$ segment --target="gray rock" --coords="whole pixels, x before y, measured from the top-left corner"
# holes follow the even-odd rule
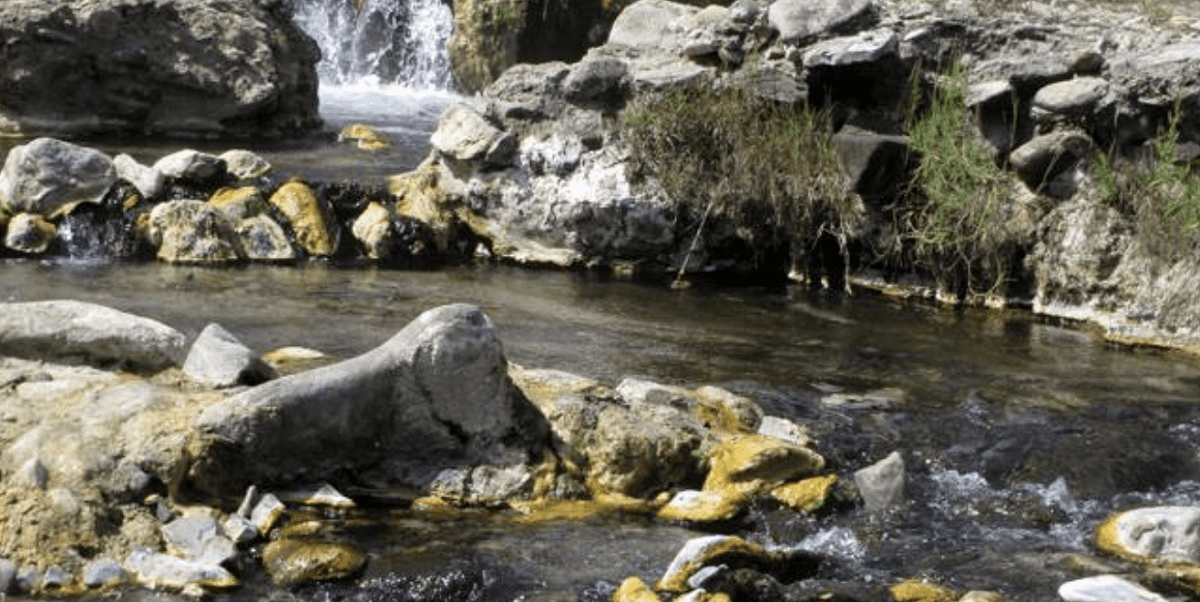
[[[1136,584],[1114,575],[1102,575],[1068,582],[1059,587],[1058,593],[1061,599],[1066,602],[1167,602],[1167,599]]]
[[[485,90],[484,95],[494,103],[500,116],[506,119],[538,119],[557,113],[561,104],[561,84],[569,72],[569,66],[561,62],[549,62],[538,64],[518,64],[507,70]]]
[[[217,157],[225,163],[228,173],[239,180],[249,180],[259,178],[269,173],[274,168],[268,161],[259,155],[248,150],[234,149],[223,153]]]
[[[639,0],[623,10],[614,22],[609,33],[608,44],[614,45],[657,50],[679,55],[683,47],[688,21],[698,10],[694,7],[666,0]]]
[[[285,262],[296,260],[296,252],[286,233],[281,225],[266,214],[251,217],[241,220],[234,229],[238,246],[248,260],[255,261]]]
[[[127,580],[127,573],[120,563],[106,558],[102,558],[90,561],[84,565],[82,577],[84,586],[89,588],[110,587],[122,584]]]
[[[153,167],[145,166],[127,154],[119,154],[112,160],[118,177],[133,185],[144,199],[155,199],[162,193],[166,183],[166,178],[161,171]]]
[[[614,57],[594,57],[590,56],[572,66],[562,85],[563,95],[567,101],[577,104],[607,108],[617,108],[623,104],[629,84],[629,69],[627,63]]]
[[[1093,145],[1090,137],[1085,133],[1075,130],[1064,130],[1036,137],[1014,150],[1009,157],[1010,165],[1031,189],[1040,189],[1060,174],[1075,167],[1080,161],[1091,156]]]
[[[888,29],[881,29],[850,36],[836,38],[816,43],[805,49],[803,55],[803,62],[806,68],[829,67],[841,67],[876,63],[888,58],[898,58],[899,39],[895,32]]]
[[[854,479],[868,511],[877,514],[898,507],[903,501],[906,476],[905,466],[902,456],[897,452],[893,452],[879,462],[855,472]]]
[[[166,554],[147,550],[141,550],[131,553],[125,560],[124,567],[137,583],[151,587],[179,590],[193,586],[221,588],[235,587],[239,584],[238,579],[222,566],[192,560],[187,560]]]
[[[46,468],[38,458],[31,458],[23,464],[18,472],[14,476],[14,485],[29,489],[46,489],[49,478],[49,474]]]
[[[15,580],[14,587],[16,592],[21,593],[32,592],[37,588],[41,581],[42,573],[36,567],[24,566],[18,570]]]
[[[99,151],[50,138],[39,138],[9,151],[0,175],[0,202],[6,202],[18,211],[51,216],[81,203],[99,203],[116,182],[116,171],[111,158]]]
[[[849,34],[874,26],[879,20],[878,11],[872,0],[776,0],[767,11],[770,25],[780,32],[781,41],[786,44],[800,46],[806,45],[817,38],[830,35]]]
[[[789,420],[773,416],[764,416],[757,430],[758,434],[774,437],[793,444],[806,447],[812,444],[808,434],[804,428]]]
[[[1073,116],[1087,115],[1093,111],[1097,104],[1106,94],[1109,86],[1107,80],[1097,77],[1081,77],[1049,85],[1039,90],[1033,98],[1032,105],[1036,117],[1038,112],[1049,114]]]
[[[167,178],[195,184],[209,184],[222,177],[226,174],[227,167],[223,160],[213,155],[195,150],[184,149],[163,157],[156,162],[153,167]]]
[[[42,577],[41,587],[45,590],[54,590],[61,589],[69,585],[73,580],[73,575],[62,567],[54,565],[46,569]]]
[[[966,106],[971,109],[979,109],[996,106],[1003,108],[1010,107],[1015,101],[1015,91],[1011,83],[1006,80],[997,80],[973,84],[968,87],[965,102]]]
[[[1008,81],[1021,96],[1028,98],[1039,89],[1051,84],[1071,78],[1072,74],[1070,62],[1055,54],[1041,54],[1033,56],[1010,57],[1004,56],[983,61],[973,67],[969,79],[973,81],[992,81],[1001,80]]]
[[[493,505],[505,502],[531,498],[536,480],[531,468],[523,464],[508,466],[478,466],[449,468],[440,472],[429,486],[429,494],[461,504],[478,505]]]
[[[23,253],[34,255],[39,255],[45,252],[53,242],[57,234],[57,229],[52,223],[48,222],[40,215],[27,213],[20,213],[10,218],[4,238],[4,245],[8,248]]]
[[[236,544],[246,544],[255,540],[258,536],[258,531],[249,520],[237,514],[232,514],[222,524],[222,530],[226,537],[227,537]]]
[[[753,66],[748,65],[737,71],[732,79],[736,86],[764,99],[786,105],[796,105],[805,101],[807,97],[808,88],[793,62],[788,60],[764,60]]]
[[[183,355],[184,335],[174,329],[153,320],[124,313],[103,306],[75,301],[44,301],[0,305],[0,353],[17,357],[60,361],[73,359],[104,364],[122,364],[138,369],[158,369],[177,364]]]
[[[321,56],[315,43],[295,26],[282,3],[235,0],[217,5],[205,0],[173,0],[168,11],[156,0],[96,1],[64,4],[55,0],[27,0],[0,3],[0,38],[6,41],[4,62],[0,67],[0,88],[6,91],[0,107],[0,130],[5,134],[35,134],[48,131],[69,134],[121,132],[202,136],[277,136],[310,130],[319,126],[316,64]]]
[[[504,165],[511,161],[516,142],[512,135],[500,130],[487,121],[483,116],[467,105],[460,103],[451,106],[445,110],[430,141],[434,148],[446,155],[462,161],[471,162],[480,162],[492,165]]]
[[[547,428],[543,418],[512,388],[507,378],[503,349],[488,318],[474,306],[450,305],[425,312],[381,347],[341,363],[270,381],[205,409],[197,421],[198,434],[191,477],[203,490],[239,493],[252,483],[269,484],[305,483],[344,471],[354,472],[361,481],[405,482],[423,486],[445,467],[482,463],[514,464],[527,462],[545,441]]]
[[[831,138],[839,161],[853,191],[868,199],[889,197],[909,182],[912,163],[911,150],[906,137],[883,135],[851,127],[845,127]]]
[[[183,365],[183,373],[193,380],[208,387],[221,388],[243,385],[256,385],[278,376],[277,371],[263,360],[261,356],[251,350],[218,324],[209,324],[201,333],[193,345]]]
[[[263,496],[251,511],[249,519],[251,524],[261,536],[266,536],[286,511],[286,505],[273,494],[268,493]]]
[[[174,520],[162,527],[161,532],[169,553],[182,558],[199,561],[205,564],[221,565],[237,557],[237,551],[233,541],[224,536],[216,519],[210,516],[186,516]]]
[[[0,594],[14,593],[16,584],[17,572],[17,567],[15,563],[5,558],[0,558]]]
[[[193,200],[177,200],[156,205],[150,212],[149,237],[151,242],[157,249],[156,254],[159,259],[171,263],[204,264],[228,264],[238,259],[232,228],[219,211],[203,201]]]
[[[1188,506],[1162,506],[1135,509],[1120,513],[1109,520],[1099,531],[1100,546],[1111,547],[1115,553],[1140,557],[1144,559],[1194,563],[1200,561],[1200,507]]]

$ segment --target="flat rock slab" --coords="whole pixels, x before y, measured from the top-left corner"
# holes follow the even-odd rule
[[[125,313],[106,307],[78,301],[40,301],[0,305],[0,354],[29,359],[64,361],[89,364],[116,365],[142,370],[155,370],[178,364],[184,353],[185,337],[179,331],[154,320]]]

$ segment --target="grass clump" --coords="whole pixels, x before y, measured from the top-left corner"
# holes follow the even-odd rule
[[[795,260],[801,260],[799,251],[826,236],[836,240],[844,258],[848,239],[861,220],[862,208],[849,193],[831,142],[831,126],[828,114],[803,107],[785,106],[734,88],[715,91],[704,89],[677,90],[661,96],[637,98],[624,113],[631,150],[632,173],[657,180],[668,196],[690,215],[699,216],[697,239],[712,218],[727,218],[751,235],[750,243],[757,249],[777,249],[781,240],[790,246]]]
[[[1157,257],[1168,260],[1178,260],[1192,255],[1200,243],[1200,179],[1191,165],[1177,163],[1177,143],[1182,112],[1177,105],[1169,117],[1165,130],[1151,143],[1150,156],[1140,161],[1119,162],[1105,154],[1098,154],[1093,162],[1093,172],[1099,193],[1125,213],[1133,217],[1137,234],[1142,246]]]
[[[919,158],[908,199],[896,213],[898,248],[893,251],[934,277],[943,289],[962,296],[971,293],[1004,293],[1018,268],[1025,233],[1011,180],[979,141],[973,127],[973,116],[966,106],[967,81],[962,66],[955,61],[937,81],[928,107],[923,110],[911,109],[908,124],[909,143]],[[914,98],[918,89],[914,82]]]

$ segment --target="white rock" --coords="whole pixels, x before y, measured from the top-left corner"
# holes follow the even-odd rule
[[[859,489],[868,512],[877,513],[882,512],[894,507],[901,503],[904,497],[905,471],[905,465],[902,456],[897,452],[892,452],[887,457],[873,465],[859,470],[854,475],[855,482]]]
[[[1110,575],[1102,575],[1064,583],[1058,590],[1059,596],[1066,602],[1167,602],[1167,599],[1138,585],[1116,576]]]

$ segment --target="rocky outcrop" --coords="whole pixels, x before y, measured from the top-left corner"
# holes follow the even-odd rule
[[[102,365],[123,365],[138,369],[159,369],[177,364],[182,358],[185,340],[183,335],[174,329],[153,320],[123,313],[106,307],[75,301],[47,301],[43,302],[13,303],[0,305],[0,354],[15,357],[52,359],[58,361],[71,360]]]
[[[149,0],[113,0],[68,4],[43,0],[21,0],[0,6],[0,87],[6,91],[0,102],[0,132],[11,135],[124,133],[246,137],[290,135],[314,129],[320,122],[317,111],[316,45],[292,23],[284,3],[231,0],[217,4],[200,0],[177,0],[166,4]]]
[[[537,458],[546,430],[544,420],[509,382],[502,348],[488,319],[477,309],[469,306],[448,306],[422,315],[380,348],[345,362],[267,382],[206,409],[196,422],[200,433],[191,450],[196,459],[188,476],[197,487],[213,493],[237,493],[252,484],[296,483],[342,473],[353,475],[358,485],[428,485],[440,469],[457,465],[525,463]]]

